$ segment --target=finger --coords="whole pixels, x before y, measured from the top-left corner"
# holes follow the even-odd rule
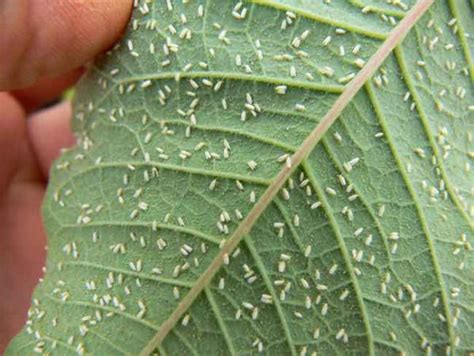
[[[51,108],[45,109],[31,116],[28,122],[28,133],[32,149],[36,157],[44,177],[47,177],[52,163],[60,155],[61,149],[72,146],[75,142],[71,129],[70,122],[72,110],[69,102],[64,102]]]
[[[8,342],[23,326],[27,315],[27,309],[31,302],[31,294],[41,275],[41,269],[44,265],[45,255],[44,245],[46,240],[41,223],[40,207],[44,192],[44,186],[37,183],[18,183],[13,185],[0,203],[0,214],[2,223],[0,227],[0,285],[8,287],[0,288],[0,341],[0,355]]]
[[[40,79],[30,88],[13,91],[11,93],[21,104],[26,112],[30,112],[60,97],[64,91],[74,85],[83,73],[85,69],[79,68],[59,77],[51,78],[44,78]]]
[[[131,10],[132,0],[104,0],[98,1],[76,0],[2,0],[0,7],[0,22],[2,26],[0,33],[0,53],[8,53],[8,56],[0,56],[0,89],[17,89],[32,85],[38,78],[55,76],[81,66],[100,52],[108,48],[117,40],[124,28]]]
[[[0,93],[0,155],[1,159],[0,168],[0,198],[10,183],[18,168],[18,164],[22,149],[22,146],[26,140],[26,124],[24,112],[17,101],[12,97],[5,93]]]

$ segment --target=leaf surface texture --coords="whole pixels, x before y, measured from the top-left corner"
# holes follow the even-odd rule
[[[50,353],[139,354],[157,334],[206,270],[278,174],[356,75],[416,2],[408,0],[398,6],[375,0],[330,1],[294,0],[215,1],[138,1],[127,33],[119,45],[98,60],[78,90],[73,126],[80,144],[64,154],[55,165],[43,210],[49,238],[46,279],[36,289],[26,328],[11,344],[8,354]],[[439,0],[431,7],[354,98],[311,153],[301,163],[232,253],[224,257],[223,265],[165,337],[157,348],[159,355],[208,355],[265,353],[269,355],[332,354],[466,354],[474,349],[473,196],[474,66],[474,11],[468,0]]]

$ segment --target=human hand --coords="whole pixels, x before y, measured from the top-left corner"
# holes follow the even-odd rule
[[[46,187],[50,166],[62,148],[72,145],[74,140],[69,126],[71,111],[69,103],[62,103],[46,110],[32,112],[37,108],[60,95],[62,91],[77,81],[83,71],[83,66],[97,54],[111,46],[120,35],[129,17],[132,0],[0,0],[0,124],[0,355],[10,339],[20,330],[25,320],[32,292],[40,276],[45,257],[45,238],[40,215],[40,206]]]

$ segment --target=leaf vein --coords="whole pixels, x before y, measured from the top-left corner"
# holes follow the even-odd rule
[[[454,348],[454,333],[452,327],[451,315],[449,311],[449,303],[445,288],[444,281],[442,277],[440,265],[438,259],[434,250],[433,239],[431,236],[421,204],[414,188],[410,180],[403,164],[394,146],[393,141],[389,132],[373,90],[371,84],[367,82],[366,86],[369,97],[374,107],[375,114],[377,116],[391,151],[397,164],[408,191],[414,202],[420,221],[429,250],[436,276],[441,288],[440,293],[445,315],[447,321],[446,325],[448,332],[450,345]]]
[[[374,355],[374,339],[368,314],[363,298],[362,291],[356,276],[354,270],[347,247],[335,219],[335,215],[315,177],[311,171],[309,163],[306,160],[301,164],[309,180],[319,197],[323,208],[326,212],[326,215],[334,232],[337,241],[344,261],[348,269],[356,297],[365,326],[368,346],[368,352],[370,355]]]
[[[248,234],[254,224],[296,168],[314,148],[321,138],[336,120],[343,110],[367,81],[375,72],[395,47],[406,35],[411,28],[432,4],[434,0],[420,0],[410,11],[404,19],[393,29],[388,37],[359,73],[352,80],[321,121],[302,143],[299,150],[292,157],[292,167],[284,166],[246,217],[221,249],[217,256],[210,264],[206,270],[199,278],[195,285],[183,299],[167,320],[162,323],[160,329],[142,350],[140,355],[148,355],[159,345],[181,316],[192,304],[195,299],[212,279],[224,262],[224,257],[235,249],[244,236]],[[369,347],[373,348],[372,342]]]

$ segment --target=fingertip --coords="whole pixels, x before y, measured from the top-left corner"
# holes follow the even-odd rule
[[[23,88],[33,84],[39,78],[56,76],[81,66],[90,60],[99,53],[110,47],[120,36],[130,16],[132,5],[132,0],[105,0],[97,1],[75,0],[4,0],[0,14],[0,23],[4,24],[0,33],[0,52],[8,52],[9,56],[0,56],[0,87],[8,90]]]
[[[25,114],[22,108],[16,100],[8,94],[0,92],[0,106],[1,110],[0,117],[0,155],[2,158],[2,162],[0,166],[0,194],[5,190],[18,168],[18,159],[24,142],[26,130]]]
[[[25,114],[21,105],[9,94],[4,92],[0,92],[0,97],[2,112],[1,116],[3,121],[1,122],[3,130],[8,130],[12,132],[15,131],[24,129],[24,122]]]
[[[75,145],[75,139],[72,133],[71,126],[71,120],[72,110],[70,102],[63,102],[50,108],[42,110],[32,115],[28,122],[28,133],[31,145],[41,169],[44,177],[48,177],[50,168],[54,160],[60,156],[62,149]]]
[[[83,66],[58,77],[48,78],[41,78],[31,87],[10,92],[21,104],[24,109],[28,114],[48,103],[59,98],[65,91],[76,83],[85,71]]]

